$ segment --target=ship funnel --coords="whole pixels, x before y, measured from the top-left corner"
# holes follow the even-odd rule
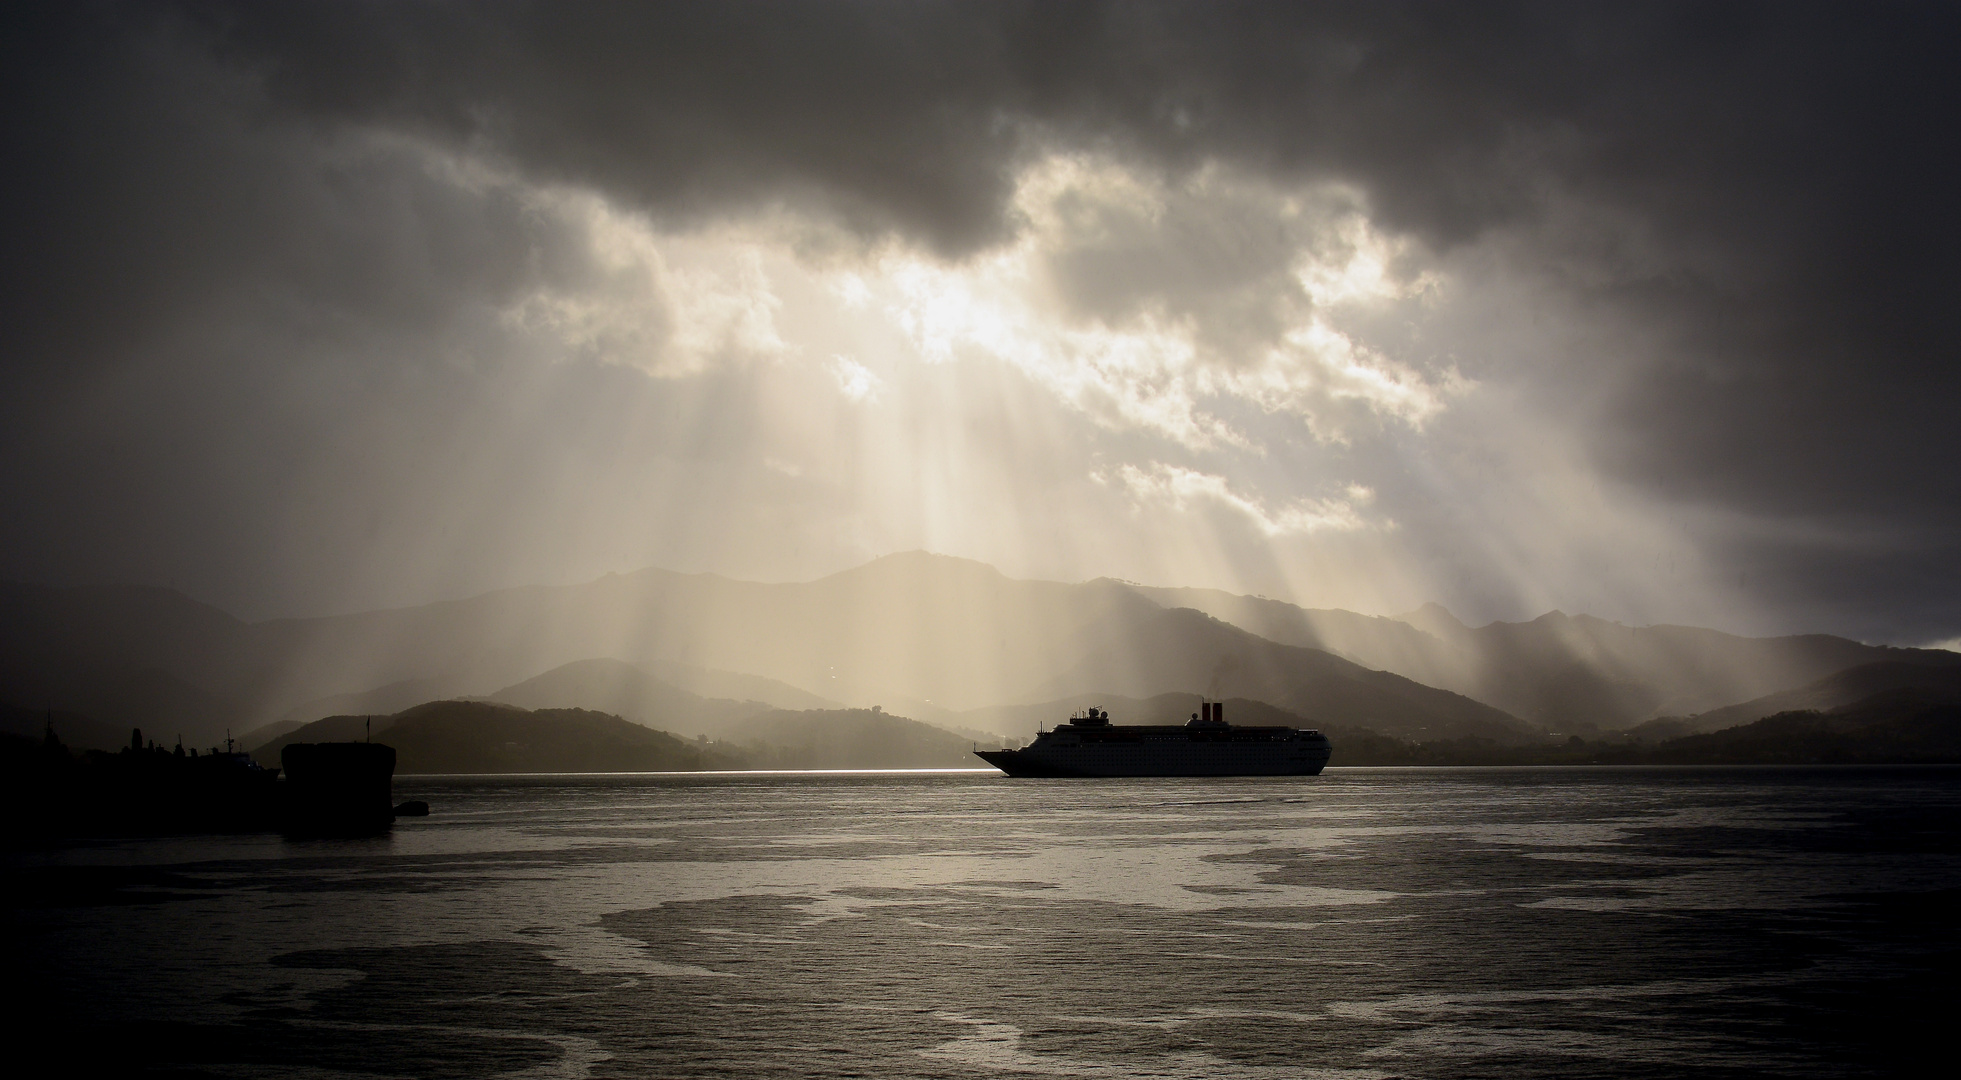
[[[1223,702],[1214,702],[1212,708],[1214,721],[1218,723],[1224,723],[1223,714]]]

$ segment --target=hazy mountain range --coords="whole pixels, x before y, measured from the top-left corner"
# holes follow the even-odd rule
[[[1436,606],[1388,619],[1207,590],[1149,588],[1106,579],[1077,584],[1014,580],[981,563],[911,552],[808,583],[768,584],[650,569],[569,586],[518,588],[452,602],[320,618],[245,623],[166,589],[0,585],[0,700],[30,714],[50,708],[82,715],[113,731],[135,726],[200,746],[277,723],[263,738],[333,714],[391,715],[436,698],[481,697],[528,709],[585,708],[688,736],[730,737],[741,723],[771,712],[881,707],[961,733],[1025,735],[1078,704],[1130,701],[1198,694],[1266,703],[1315,724],[1367,729],[1412,742],[1473,737],[1520,743],[1573,732],[1619,731],[1665,717],[1713,716],[1725,727],[1790,707],[1784,695],[1858,667],[1892,665],[1887,688],[1916,685],[1961,662],[1954,652],[1872,646],[1824,635],[1752,639],[1694,627],[1635,627],[1554,612],[1528,622],[1468,628]]]
[[[1852,667],[1803,685],[1688,717],[1663,717],[1632,727],[1631,732],[1651,740],[1713,732],[1746,724],[1775,714],[1795,712],[1828,712],[1861,708],[1869,701],[1889,699],[1885,696],[1897,691],[1912,691],[1940,698],[1951,697],[1961,700],[1961,665],[1934,665],[1896,661],[1885,661]]]
[[[1961,656],[1938,650],[1884,648],[1826,635],[1747,638],[1706,629],[1670,625],[1631,627],[1585,615],[1571,616],[1555,610],[1523,624],[1498,622],[1472,630],[1436,604],[1393,618],[1363,616],[1347,611],[1303,609],[1283,602],[1210,590],[1134,588],[1165,606],[1197,609],[1278,643],[1325,650],[1367,667],[1396,672],[1413,680],[1473,697],[1540,726],[1592,726],[1612,730],[1661,715],[1690,715],[1783,690],[1856,665],[1889,659],[1942,665],[1961,661]]]

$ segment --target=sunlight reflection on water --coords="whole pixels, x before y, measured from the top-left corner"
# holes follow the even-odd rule
[[[427,799],[435,811],[378,840],[289,842],[271,836],[83,843],[6,855],[19,897],[11,919],[24,971],[44,985],[49,1024],[153,1032],[142,1065],[222,1067],[227,1075],[454,1074],[1288,1076],[1461,1075],[1467,1067],[1523,1075],[1627,1075],[1728,1068],[1757,1074],[1866,1075],[1887,1070],[1868,1019],[1882,1009],[1910,1016],[1921,985],[1955,957],[1961,770],[1358,770],[1307,780],[1013,781],[991,773],[402,778],[396,796]]]

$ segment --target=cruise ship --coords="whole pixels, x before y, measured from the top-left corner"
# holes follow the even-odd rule
[[[1223,703],[1203,702],[1202,712],[1183,725],[1113,725],[1106,710],[1092,707],[1039,736],[1025,748],[975,752],[979,757],[1013,777],[1142,777],[1318,775],[1326,765],[1332,752],[1331,742],[1318,731],[1280,726],[1234,726],[1223,719]]]

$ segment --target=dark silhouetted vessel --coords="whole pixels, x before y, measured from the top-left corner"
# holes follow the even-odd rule
[[[1139,777],[1319,775],[1332,754],[1331,742],[1318,731],[1280,726],[1234,726],[1223,720],[1223,704],[1209,702],[1185,725],[1114,725],[1105,711],[1095,707],[1040,735],[1027,748],[974,752],[990,764],[1015,777]]]

